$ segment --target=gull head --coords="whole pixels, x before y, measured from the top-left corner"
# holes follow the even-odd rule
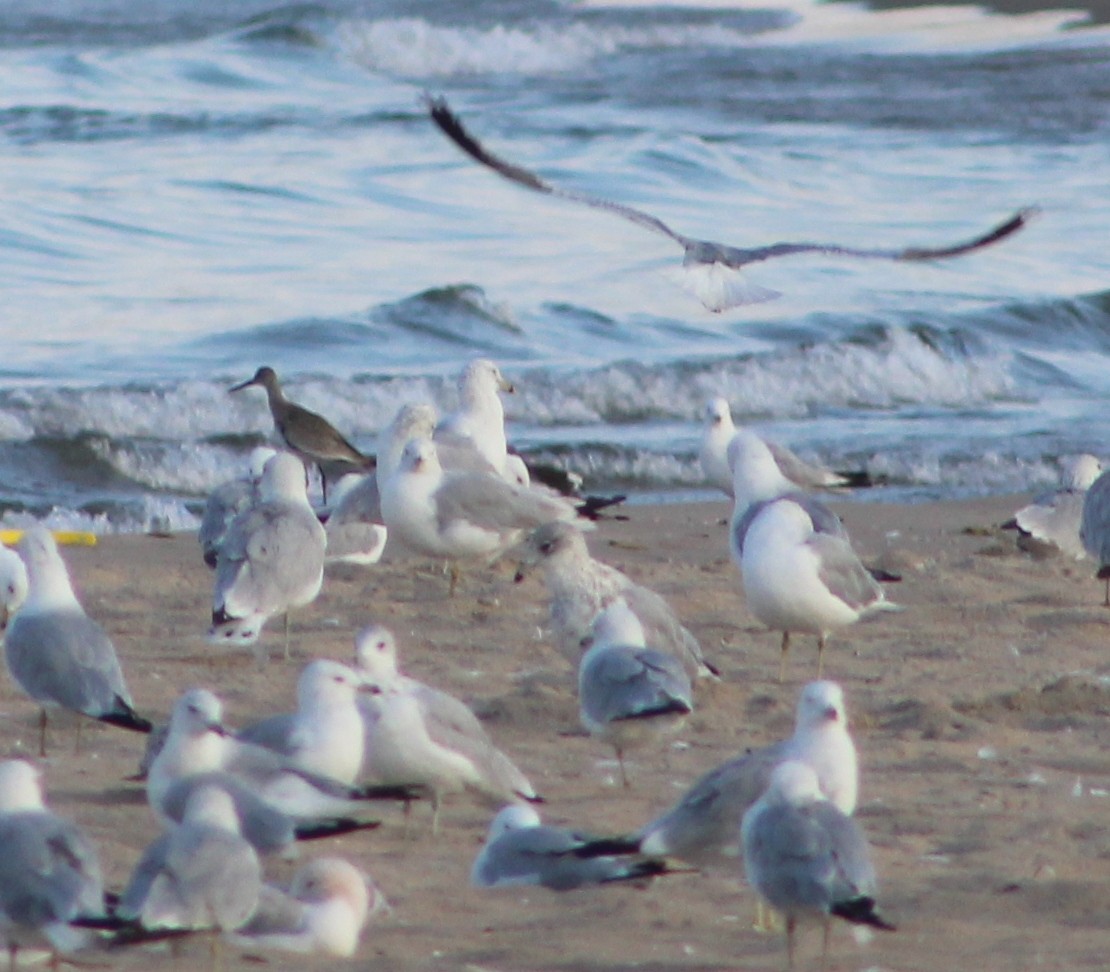
[[[337,705],[352,704],[357,693],[364,689],[364,679],[347,665],[327,659],[317,659],[306,665],[299,678],[297,688],[298,709],[311,711],[331,708]]]
[[[727,460],[732,473],[734,494],[739,505],[742,501],[745,507],[751,503],[772,499],[796,488],[782,473],[769,447],[759,436],[749,430],[741,428],[733,436],[728,447]]]
[[[470,403],[484,401],[496,396],[497,392],[515,393],[515,386],[505,378],[496,363],[488,359],[481,358],[469,362],[460,375],[458,382],[459,396],[465,402]]]
[[[826,680],[809,682],[803,689],[799,697],[796,714],[796,729],[801,730],[813,730],[828,725],[837,726],[842,729],[847,728],[847,719],[843,691],[837,683]]]
[[[721,396],[716,396],[709,399],[704,406],[703,414],[706,425],[711,428],[731,430],[733,426],[730,406],[727,400]]]
[[[267,462],[277,454],[277,450],[267,446],[258,446],[252,449],[248,457],[248,474],[251,481],[256,484],[261,482]]]
[[[0,631],[4,630],[11,615],[15,613],[27,597],[29,586],[28,574],[24,562],[15,551],[0,545]]]
[[[1102,466],[1100,461],[1096,456],[1089,454],[1080,454],[1064,464],[1063,473],[1063,484],[1066,489],[1077,491],[1086,491],[1098,479],[1102,472]]]
[[[212,733],[219,735],[227,735],[227,731],[222,723],[222,703],[215,694],[205,689],[192,689],[180,696],[173,709],[170,722],[170,734],[197,737]]]
[[[613,601],[593,619],[589,640],[594,646],[603,645],[613,645],[639,647],[646,647],[646,637],[641,621],[628,605],[624,598],[620,597]]]
[[[382,625],[375,624],[365,627],[355,638],[355,666],[365,680],[378,684],[392,679],[397,674],[397,653],[395,640],[391,632]]]
[[[379,483],[392,474],[398,465],[404,445],[412,438],[431,438],[438,420],[435,408],[429,404],[423,403],[403,405],[389,424],[379,434],[377,446]]]
[[[290,500],[307,503],[307,484],[305,467],[299,458],[288,452],[278,452],[265,463],[259,489],[260,498],[265,502],[276,500]]]
[[[372,886],[367,876],[347,860],[335,857],[323,857],[309,862],[296,872],[290,886],[290,896],[302,902],[316,903],[339,899],[347,903],[360,928],[371,912],[372,897],[381,897],[375,886],[371,892]]]
[[[521,557],[515,577],[517,583],[523,581],[531,569],[540,564],[553,564],[566,560],[588,559],[589,555],[584,535],[581,530],[568,521],[554,521],[538,528],[531,532],[521,545]]]
[[[182,818],[184,824],[198,825],[218,828],[236,833],[240,833],[240,824],[239,817],[233,797],[221,786],[214,784],[205,784],[195,788],[188,796]]]
[[[232,393],[253,386],[260,386],[266,389],[268,393],[272,391],[280,393],[280,385],[275,371],[271,367],[261,366],[251,378],[232,387],[228,391]]]
[[[41,810],[44,808],[40,771],[26,760],[9,760],[0,763],[0,813],[12,813]]]
[[[789,760],[778,765],[772,773],[771,778],[763,799],[768,803],[796,805],[827,800],[821,791],[817,774],[813,768],[807,764],[799,761]]]
[[[28,585],[26,598],[29,606],[69,606],[77,603],[65,564],[51,531],[42,525],[36,525],[24,533],[16,548],[26,567]]]
[[[501,809],[492,820],[488,832],[487,842],[491,842],[510,832],[537,827],[541,825],[541,819],[537,811],[532,806],[521,804],[512,804]]]
[[[430,439],[422,438],[408,440],[402,453],[400,466],[401,470],[414,474],[425,475],[436,475],[442,471],[435,445]]]

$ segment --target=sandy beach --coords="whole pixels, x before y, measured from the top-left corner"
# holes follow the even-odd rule
[[[837,504],[862,555],[904,573],[888,595],[907,608],[832,637],[825,674],[843,684],[861,760],[860,821],[874,847],[884,914],[900,928],[860,945],[843,925],[833,932],[830,966],[837,969],[998,970],[1105,968],[1110,944],[1110,620],[1091,562],[1032,559],[994,528],[1022,504],[1022,497],[908,506]],[[311,657],[350,658],[355,631],[375,619],[395,630],[404,669],[473,703],[492,735],[545,796],[544,820],[610,834],[637,827],[666,807],[700,774],[741,751],[790,734],[797,690],[817,672],[813,638],[797,637],[782,684],[778,682],[779,638],[751,618],[727,551],[722,503],[629,507],[629,521],[607,521],[589,538],[592,552],[666,596],[724,674],[722,683],[697,688],[697,709],[686,728],[666,750],[636,752],[629,761],[630,789],[622,788],[611,751],[579,730],[571,669],[545,638],[546,593],[538,576],[514,586],[511,565],[467,572],[454,599],[439,566],[392,553],[377,568],[330,567],[321,597],[293,617],[293,660],[282,660],[280,620],[263,634],[272,660],[261,670],[249,653],[225,653],[204,644],[212,582],[193,536],[104,538],[95,548],[64,550],[83,604],[115,640],[138,709],[159,722],[183,689],[206,685],[221,694],[232,726],[292,708],[296,674]],[[399,809],[383,808],[383,827],[303,849],[302,856],[341,853],[373,875],[394,908],[369,926],[356,960],[334,966],[392,970],[657,970],[780,969],[786,961],[780,937],[751,931],[754,897],[748,889],[715,875],[676,873],[645,887],[611,887],[559,895],[539,889],[481,892],[467,886],[470,865],[485,836],[491,810],[461,796],[448,803],[433,839],[427,807],[417,807],[407,838]],[[85,827],[98,845],[110,887],[121,888],[142,849],[159,830],[139,785],[124,781],[137,767],[144,739],[126,732],[87,724],[81,752],[75,754],[72,718],[53,729],[44,770],[49,804]],[[38,709],[5,679],[0,680],[0,709],[7,756],[36,754]],[[91,956],[111,968],[208,967],[208,945],[190,941],[171,959],[165,947]],[[818,968],[820,933],[815,928],[801,937],[800,968]],[[257,954],[231,948],[224,956],[224,969],[258,968]],[[265,952],[265,968],[303,969],[305,959]],[[287,881],[294,863],[270,859],[268,877]]]

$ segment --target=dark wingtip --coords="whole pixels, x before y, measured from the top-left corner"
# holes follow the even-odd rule
[[[308,841],[336,836],[358,831],[375,829],[381,826],[381,821],[375,820],[361,821],[348,818],[337,818],[337,819],[296,826],[294,833],[297,840]]]
[[[640,853],[640,838],[635,836],[617,836],[619,837],[601,838],[590,841],[575,848],[570,853],[575,857],[588,859],[605,856],[620,856]]]
[[[896,926],[888,922],[875,911],[875,899],[865,896],[834,904],[830,910],[831,914],[855,924],[862,924],[888,931],[897,931]]]
[[[879,484],[877,480],[866,470],[835,470],[836,474],[842,481],[842,485],[849,488],[870,488]]]
[[[96,716],[97,720],[106,724],[115,726],[139,733],[149,734],[153,729],[153,722],[141,716],[129,705],[117,695],[115,699],[118,707],[115,711]]]
[[[352,799],[369,800],[389,800],[401,802],[410,802],[417,799],[425,798],[428,794],[427,788],[421,785],[413,784],[403,785],[369,785],[356,788],[351,791]]]
[[[624,502],[628,497],[622,494],[610,497],[588,496],[576,505],[576,510],[581,517],[592,521],[596,521],[602,518],[602,511]],[[627,519],[627,516],[617,516],[612,518],[619,519]]]

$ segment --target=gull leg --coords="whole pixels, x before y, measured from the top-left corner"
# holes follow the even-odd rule
[[[623,758],[623,752],[621,748],[617,747],[615,748],[622,784],[624,788],[630,788],[630,783],[627,776]]]
[[[1104,606],[1110,607],[1110,574],[1108,574],[1106,580],[1106,586],[1105,593]]]
[[[290,651],[290,622],[289,613],[287,610],[284,615],[284,656],[285,660],[289,660],[291,656]]]
[[[789,631],[784,631],[782,639],[780,665],[778,680],[780,683],[784,681],[785,675],[785,670],[787,655],[790,644],[790,635]]]
[[[759,933],[771,933],[779,931],[781,927],[776,912],[766,904],[762,898],[757,896],[755,921],[752,928]]]
[[[39,726],[40,732],[40,745],[39,756],[44,758],[46,755],[46,737],[48,717],[44,706],[40,710]]]
[[[819,681],[823,676],[823,655],[825,647],[825,635],[823,632],[818,635],[818,666],[817,677]]]
[[[821,967],[822,972],[825,972],[827,965],[828,951],[831,927],[831,920],[827,915],[823,922],[822,952]]]
[[[82,737],[83,719],[79,718],[77,723],[75,739],[75,747],[74,751],[75,755],[79,755],[81,752]]]
[[[434,791],[432,801],[432,810],[433,814],[432,821],[432,830],[433,836],[438,836],[439,830],[439,817],[441,801],[438,791]]]
[[[450,580],[449,589],[449,596],[454,598],[456,591],[461,574],[461,570],[456,563],[451,562],[449,566],[449,576]]]
[[[795,965],[795,948],[796,918],[792,915],[787,917],[786,922],[787,968],[793,972]]]

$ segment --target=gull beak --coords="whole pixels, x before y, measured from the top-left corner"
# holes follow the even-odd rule
[[[834,722],[839,719],[839,714],[836,708],[832,707],[828,707],[824,712],[824,716],[826,720]]]
[[[222,737],[228,737],[233,734],[221,723],[216,722],[214,723],[210,723],[205,726],[206,730]]]
[[[514,394],[516,390],[514,385],[502,376],[499,379],[498,386],[500,390],[506,393]]]

